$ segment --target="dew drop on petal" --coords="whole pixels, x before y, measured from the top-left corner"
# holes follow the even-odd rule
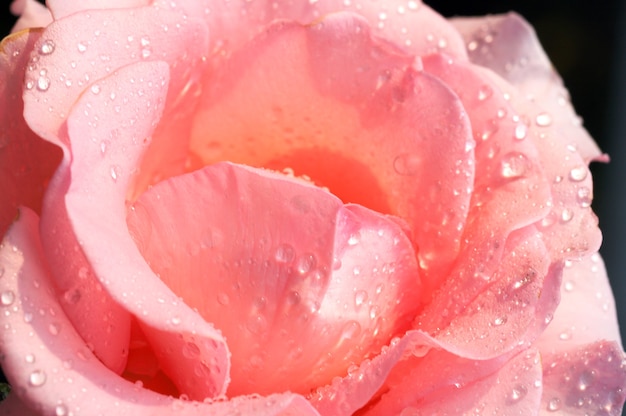
[[[394,159],[393,164],[394,169],[399,175],[408,176],[416,175],[419,171],[422,164],[420,156],[414,153],[406,153],[398,156]]]
[[[43,42],[39,50],[40,54],[44,55],[48,55],[55,51],[55,45],[53,41],[48,39]]]
[[[584,180],[587,176],[587,170],[586,166],[580,166],[574,168],[570,170],[569,177],[569,179],[575,182],[579,182]]]
[[[528,165],[528,161],[526,156],[524,154],[516,152],[510,152],[504,156],[501,162],[501,173],[504,178],[509,179],[513,179],[521,177],[526,173]]]
[[[25,357],[25,361],[30,364],[34,363],[35,361],[35,355],[33,354],[27,354]]]
[[[537,115],[535,119],[536,124],[541,127],[546,127],[552,124],[552,118],[549,113],[543,112]]]
[[[50,86],[50,79],[45,76],[41,75],[37,80],[37,84],[36,85],[38,90],[44,92],[48,90]]]
[[[55,408],[55,416],[65,416],[69,415],[69,410],[67,406],[63,404],[58,404]]]
[[[553,399],[549,400],[547,407],[547,410],[551,412],[555,412],[561,409],[561,400],[558,398],[551,398]]]
[[[291,245],[287,244],[281,244],[277,249],[275,253],[275,260],[280,263],[289,263],[294,259],[295,255],[295,250]]]
[[[0,294],[0,303],[4,306],[10,306],[15,300],[15,293],[9,290],[5,291]]]
[[[488,85],[484,85],[479,88],[478,93],[478,99],[479,101],[483,101],[487,99],[493,95],[493,89]]]
[[[77,45],[77,50],[81,53],[82,53],[86,52],[87,48],[87,47],[84,43],[80,42]]]
[[[561,215],[561,221],[564,223],[571,221],[574,215],[574,212],[570,209],[566,208],[562,210]]]
[[[363,303],[367,301],[368,296],[367,292],[363,290],[358,290],[355,294],[354,298],[355,306],[358,310],[363,304]]]
[[[527,135],[527,126],[524,124],[518,124],[515,129],[514,134],[515,139],[519,140],[523,140]]]
[[[299,257],[297,262],[297,266],[296,268],[299,274],[303,275],[309,272],[315,268],[316,263],[316,259],[314,255],[309,253],[306,253]]]
[[[113,165],[110,169],[110,175],[114,182],[117,182],[117,180],[120,176],[120,167],[117,165]]]
[[[42,370],[34,370],[29,376],[28,382],[30,386],[37,387],[39,387],[46,383],[46,377],[47,379],[46,373]]]
[[[342,338],[350,339],[354,338],[359,334],[361,330],[361,326],[360,325],[357,321],[351,320],[346,323],[342,329],[342,333],[341,334]]]

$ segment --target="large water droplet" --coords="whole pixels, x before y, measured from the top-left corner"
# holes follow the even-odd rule
[[[367,292],[363,290],[360,290],[355,293],[354,300],[355,306],[358,310],[363,304],[363,303],[367,301],[368,296]]]
[[[55,45],[53,41],[48,39],[44,41],[41,45],[39,50],[40,54],[44,55],[48,55],[55,51]]]
[[[405,176],[409,176],[416,175],[419,171],[422,164],[421,158],[418,154],[412,153],[406,153],[398,156],[394,159],[393,166],[395,171],[399,174]]]
[[[280,263],[289,263],[294,259],[295,255],[295,250],[291,245],[287,244],[281,244],[277,249],[275,253],[275,260]]]
[[[544,112],[537,114],[535,121],[538,126],[542,127],[546,127],[552,124],[552,118],[549,113]]]
[[[503,177],[509,179],[513,179],[521,177],[526,173],[528,166],[528,162],[527,158],[524,154],[517,152],[510,152],[504,156],[501,162],[501,173]]]
[[[4,306],[10,306],[15,300],[15,293],[9,290],[5,291],[0,294],[0,303]]]
[[[547,410],[551,412],[555,412],[561,409],[561,400],[558,398],[553,398],[551,399],[550,399],[547,406]]]
[[[37,80],[37,81],[36,85],[38,90],[44,92],[48,90],[50,86],[50,79],[42,74]]]
[[[298,259],[296,268],[299,274],[303,275],[306,274],[315,268],[316,263],[316,259],[314,255],[309,253],[305,253]]]
[[[527,126],[524,124],[518,124],[515,129],[514,134],[515,139],[519,140],[523,140],[527,135],[527,130],[528,132]]]
[[[35,387],[39,387],[45,384],[47,378],[46,373],[42,370],[35,370],[29,375],[28,384],[31,386]]]
[[[569,177],[569,179],[575,182],[579,182],[584,180],[587,176],[587,170],[586,166],[579,166],[570,170]]]

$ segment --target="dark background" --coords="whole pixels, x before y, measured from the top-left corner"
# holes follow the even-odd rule
[[[592,164],[595,183],[595,197],[593,206],[600,219],[600,224],[604,234],[604,242],[601,250],[607,266],[614,290],[622,331],[622,338],[626,339],[626,144],[626,132],[626,0],[604,0],[596,2],[581,2],[569,0],[426,0],[427,4],[446,16],[495,14],[514,10],[522,15],[534,26],[545,49],[569,90],[578,113],[583,117],[585,126],[603,150],[610,155],[612,161],[609,165]],[[0,10],[0,34],[7,34],[12,24],[12,18],[8,12]]]

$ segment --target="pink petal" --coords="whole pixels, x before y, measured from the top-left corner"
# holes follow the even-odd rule
[[[228,351],[221,335],[174,295],[148,267],[129,235],[125,220],[126,215],[125,196],[139,159],[150,141],[150,134],[161,116],[168,83],[168,66],[163,62],[144,62],[122,68],[109,77],[98,82],[99,92],[83,94],[68,117],[67,130],[74,158],[70,166],[71,184],[66,196],[67,211],[77,238],[99,281],[116,302],[136,317],[158,360],[163,372],[169,376],[181,392],[194,399],[219,396],[225,390],[229,373]],[[121,108],[108,100],[100,98],[100,93],[105,97],[116,96]],[[192,348],[195,354],[185,355],[184,348]],[[101,143],[106,140],[110,141],[103,153]]]
[[[20,17],[12,29],[12,34],[21,30],[38,27],[44,27],[48,25],[52,22],[52,17],[48,9],[40,3],[34,0],[14,0],[11,4],[11,13]]]
[[[276,2],[267,0],[246,2],[211,2],[208,6],[209,25],[212,29],[212,49],[220,52],[213,58],[219,61],[221,56],[235,52],[272,22],[279,20],[288,20],[307,25],[338,12],[349,12],[361,15],[373,29],[373,35],[394,45],[409,54],[419,56],[441,51],[460,58],[467,58],[463,39],[448,21],[420,1],[390,0],[383,2],[372,0],[349,2],[342,0],[330,0],[307,2],[297,0]]]
[[[563,282],[561,290],[561,301],[555,313],[552,321],[534,345],[544,353],[557,353],[601,340],[617,341],[621,346],[620,335],[615,308],[615,303],[602,260],[598,254],[594,254],[579,260],[567,261],[563,272]]]
[[[344,206],[333,194],[284,175],[223,163],[156,184],[131,207],[128,223],[143,254],[155,272],[176,294],[224,333],[232,355],[232,380],[228,395],[282,391],[307,392],[345,372],[350,364],[378,351],[393,336],[407,329],[419,305],[420,287],[414,250],[402,228],[382,215],[356,205]]]
[[[46,28],[35,48],[38,52],[26,71],[25,116],[31,128],[42,137],[55,143],[59,143],[63,124],[72,106],[81,94],[87,90],[97,94],[97,87],[93,85],[97,80],[108,75],[111,71],[134,62],[160,60],[168,61],[171,71],[171,84],[168,111],[178,102],[184,101],[185,86],[194,82],[201,69],[202,55],[207,49],[207,26],[202,20],[190,18],[184,19],[175,11],[149,7],[130,9],[92,10],[87,13],[79,12],[57,21]],[[187,145],[184,140],[166,142],[160,138],[158,146],[154,146],[148,159],[159,157],[167,169],[172,159],[185,159]],[[110,99],[114,106],[115,97]]]
[[[191,141],[192,151],[199,159],[197,167],[223,160],[275,169],[298,168],[297,175],[308,175],[315,183],[327,187],[346,202],[357,203],[377,211],[401,217],[412,231],[421,266],[435,276],[449,268],[458,251],[469,204],[473,180],[473,142],[466,116],[458,98],[438,80],[411,67],[413,59],[371,36],[369,26],[356,15],[344,13],[329,16],[318,24],[306,27],[278,22],[227,61],[218,73],[210,73],[203,83],[210,86],[197,113]]]
[[[541,363],[538,352],[532,349],[512,357],[503,357],[487,361],[475,361],[462,359],[441,351],[432,351],[422,358],[412,358],[397,367],[404,370],[403,376],[386,385],[382,392],[382,398],[363,410],[362,415],[388,415],[392,414],[413,415],[447,414],[454,415],[485,414],[511,414],[536,415],[541,397]]]
[[[54,170],[60,161],[61,153],[57,147],[43,141],[30,130],[22,117],[23,103],[21,96],[22,85],[14,79],[20,79],[28,63],[28,56],[38,38],[39,33],[32,31],[11,36],[3,40],[0,49],[0,194],[2,198],[0,205],[0,235],[4,234],[17,214],[17,206],[24,205],[40,213],[45,188]]]
[[[596,144],[586,131],[580,127],[580,119],[576,114],[570,102],[568,93],[559,77],[542,48],[533,29],[525,20],[515,13],[505,15],[471,18],[452,19],[452,22],[463,35],[468,45],[469,58],[474,63],[489,68],[515,86],[526,99],[540,104],[542,111],[550,115],[555,134],[567,138],[568,143],[576,146],[586,163],[596,159],[601,159],[601,153]]]
[[[0,303],[5,312],[0,315],[3,331],[1,335],[2,367],[13,388],[9,399],[0,404],[2,414],[30,414],[27,408],[36,410],[35,414],[109,414],[113,408],[116,415],[167,415],[176,414],[193,416],[208,415],[255,414],[264,416],[277,415],[312,415],[317,414],[302,397],[290,393],[278,394],[266,397],[241,397],[230,401],[201,403],[180,400],[157,394],[125,380],[111,372],[95,358],[67,319],[59,304],[46,266],[38,239],[37,216],[28,209],[22,209],[20,218],[12,227],[0,248],[0,263],[4,268],[4,275],[0,282]]]
[[[626,357],[620,345],[616,342],[599,341],[588,344],[579,344],[572,349],[553,353],[542,354],[543,376],[543,391],[541,415],[564,414],[575,416],[582,416],[591,414],[613,416],[618,416],[622,414],[622,408],[626,399]]]
[[[140,7],[149,5],[152,0],[81,0],[80,2],[69,0],[47,0],[46,4],[49,8],[55,20],[59,20],[65,17],[78,12],[90,10],[107,9],[119,9]]]

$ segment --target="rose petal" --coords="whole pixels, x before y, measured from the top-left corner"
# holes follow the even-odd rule
[[[184,304],[155,276],[139,253],[128,232],[125,220],[126,215],[125,194],[135,168],[150,139],[150,134],[160,117],[167,88],[168,68],[164,62],[144,62],[120,69],[112,76],[99,81],[100,93],[109,96],[112,92],[119,98],[122,108],[118,111],[117,106],[91,93],[83,94],[70,114],[67,129],[74,157],[70,167],[72,180],[66,196],[67,211],[77,238],[97,277],[107,293],[136,317],[158,359],[163,372],[169,376],[180,391],[195,400],[218,396],[224,392],[229,373],[228,353],[224,340],[218,332]],[[110,140],[110,145],[102,154],[100,144],[104,140]],[[191,348],[196,352],[191,355],[184,355],[184,348]]]
[[[203,82],[210,86],[198,110],[191,143],[192,150],[200,159],[197,167],[223,160],[276,169],[295,168],[344,200],[403,218],[412,231],[422,268],[435,275],[449,268],[458,251],[469,204],[473,178],[473,142],[465,114],[458,99],[448,88],[432,77],[411,67],[412,58],[372,37],[366,24],[359,16],[343,13],[329,16],[318,24],[304,27],[295,24],[279,23],[272,26],[228,61],[219,73],[213,73]]]
[[[468,45],[469,58],[471,62],[489,68],[515,86],[524,98],[539,104],[544,112],[550,116],[553,128],[557,135],[566,137],[569,142],[577,147],[585,162],[602,159],[600,150],[588,133],[580,125],[580,119],[576,114],[570,102],[569,95],[560,78],[543,50],[534,30],[523,18],[513,12],[505,15],[492,16],[477,18],[467,18],[453,19],[452,22],[462,34]]]
[[[44,27],[52,22],[52,17],[48,9],[40,3],[34,0],[14,0],[11,4],[10,8],[12,14],[20,17],[11,30],[12,33],[25,29],[37,27]]]
[[[47,0],[46,4],[56,21],[62,18],[81,11],[104,9],[118,9],[139,7],[148,5],[152,2],[149,0],[83,0],[79,2],[68,0]]]
[[[344,372],[349,365],[380,349],[394,335],[407,329],[419,305],[420,291],[417,263],[412,245],[400,227],[382,215],[356,205],[344,205],[332,194],[301,181],[278,174],[225,163],[221,163],[158,184],[141,196],[129,213],[128,224],[142,253],[158,276],[178,295],[224,333],[232,355],[232,378],[229,395],[282,391],[307,392]]]
[[[20,78],[27,65],[29,53],[40,34],[37,30],[13,35],[4,39],[0,45],[0,193],[2,200],[0,207],[0,235],[4,234],[16,215],[18,206],[25,205],[40,213],[45,188],[54,170],[60,161],[61,153],[58,148],[40,139],[28,128],[22,116],[23,104],[21,97],[22,84],[13,81]]]
[[[444,18],[420,1],[390,0],[383,2],[372,0],[353,2],[341,0],[331,0],[304,2],[296,0],[276,2],[264,0],[249,2],[211,2],[208,7],[210,12],[207,17],[214,36],[212,40],[214,50],[218,51],[215,59],[231,54],[255,36],[269,24],[277,20],[290,20],[306,25],[321,19],[325,19],[330,14],[338,12],[354,12],[363,17],[374,30],[374,35],[394,44],[408,54],[419,56],[443,50],[453,56],[467,58],[466,52],[462,37],[458,33]]]
[[[276,415],[312,415],[317,414],[302,397],[289,393],[279,394],[266,397],[243,397],[228,401],[200,403],[178,400],[149,391],[125,380],[111,372],[95,358],[70,323],[60,307],[52,285],[51,277],[47,272],[38,238],[37,217],[32,211],[22,208],[20,218],[14,224],[0,247],[0,262],[6,273],[0,281],[0,302],[4,312],[0,317],[3,329],[1,340],[2,367],[13,387],[8,400],[0,404],[2,414],[30,414],[29,407],[39,414],[109,414],[113,408],[116,415],[207,415],[256,414],[265,416]]]
[[[458,363],[464,366],[455,368],[454,374],[442,384],[434,386],[435,390],[426,394],[417,386],[424,385],[428,390],[433,388],[428,382],[431,374],[435,373],[433,378],[437,379],[436,373],[442,366],[455,365],[455,360],[448,360],[431,365],[432,372],[424,373],[414,371],[397,392],[392,389],[372,408],[364,412],[365,415],[386,415],[395,413],[405,415],[453,414],[513,414],[536,415],[541,397],[541,364],[540,357],[536,350],[530,349],[497,366],[492,362],[477,361],[466,363]],[[453,382],[459,377],[458,370],[464,369],[474,376],[466,383]],[[414,385],[413,389],[406,388]],[[422,383],[419,378],[425,379]],[[424,360],[429,360],[427,355]]]
[[[170,64],[171,76],[171,85],[166,114],[174,111],[181,102],[188,104],[184,96],[202,69],[202,56],[208,45],[206,23],[199,19],[181,17],[182,11],[173,11],[165,8],[142,7],[131,9],[91,10],[87,13],[76,13],[55,22],[46,28],[35,48],[38,52],[26,71],[25,117],[32,129],[43,138],[59,145],[62,135],[61,129],[73,104],[85,90],[98,95],[97,80],[108,75],[112,70],[138,61],[164,60]],[[157,134],[155,142],[144,160],[142,180],[149,183],[157,172],[169,171],[182,172],[188,146],[185,140],[168,140]],[[118,105],[114,96],[109,97],[112,105]],[[157,166],[161,166],[160,171],[155,172]]]
[[[556,310],[552,321],[534,345],[544,353],[557,353],[571,349],[576,346],[590,344],[598,340],[607,340],[616,341],[621,345],[620,335],[613,296],[602,260],[598,254],[594,254],[579,260],[567,261],[563,273],[563,282],[561,292],[561,302]]]
[[[542,354],[543,378],[542,416],[556,413],[574,416],[593,414],[612,416],[622,415],[622,408],[626,399],[626,391],[622,388],[626,383],[626,358],[621,346],[615,342],[598,341],[588,344],[578,344],[573,350]]]

